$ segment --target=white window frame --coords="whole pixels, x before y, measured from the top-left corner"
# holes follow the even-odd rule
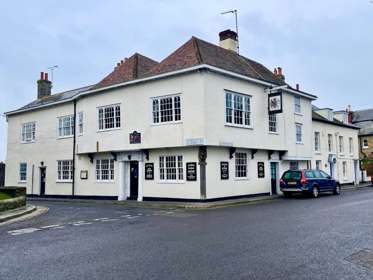
[[[31,143],[35,142],[36,134],[36,122],[26,122],[28,123],[23,123],[21,126],[21,143]]]
[[[78,135],[83,135],[84,129],[84,114],[82,111],[78,113]]]
[[[301,101],[301,97],[299,96],[294,96],[294,112],[297,114],[302,114]]]
[[[295,128],[296,144],[302,144],[303,142],[303,127],[302,129],[303,125],[300,123],[295,123]],[[299,142],[298,140],[298,135],[300,135],[300,140]],[[300,134],[298,132],[298,126],[300,129]]]
[[[316,170],[322,170],[322,160],[316,160],[315,162],[315,166]]]
[[[73,160],[57,160],[57,182],[72,182],[73,178]],[[64,176],[67,174],[67,177]]]
[[[66,138],[73,137],[74,133],[74,115],[68,115],[59,117],[58,118],[57,128],[58,132],[58,138]],[[65,134],[68,129],[69,134]],[[65,125],[68,124],[68,126]]]
[[[321,152],[321,133],[317,131],[315,131],[314,134],[314,146],[315,152]]]
[[[333,152],[333,136],[332,134],[328,134],[328,150],[329,152]]]
[[[235,162],[235,179],[237,180],[248,179],[248,153],[244,152],[235,152],[235,158],[234,156]]]
[[[97,107],[97,130],[98,132],[114,130],[121,129],[122,125],[122,107],[120,103],[115,103],[117,104],[113,104]],[[113,122],[113,127],[107,127],[109,122],[108,119],[109,119],[106,115],[105,110],[108,110],[110,107],[113,111],[113,118],[112,116]],[[102,113],[101,115],[101,111],[102,109]]]
[[[95,171],[96,181],[99,182],[114,182],[115,178],[115,166],[114,159],[110,158],[101,158],[95,160]],[[103,168],[107,163],[107,168],[103,169]],[[107,175],[107,178],[104,178],[104,174]]]
[[[349,137],[349,151],[350,155],[353,155],[354,151],[353,143],[354,145],[353,141],[353,138],[351,137]]]
[[[269,133],[273,133],[277,134],[278,132],[278,121],[277,114],[269,114],[268,117]]]
[[[362,143],[362,148],[364,149],[368,149],[369,147],[369,140],[367,138],[363,138]],[[365,140],[366,142],[367,145],[365,145]]]
[[[225,124],[228,126],[238,127],[245,128],[252,128],[253,119],[252,118],[252,96],[245,94],[234,92],[229,90],[225,90]],[[237,122],[238,118],[242,120],[242,124],[239,122]],[[237,99],[241,98],[240,104]]]
[[[340,154],[344,154],[344,138],[343,136],[339,136],[338,140],[339,144],[339,152]]]
[[[182,101],[181,94],[171,94],[173,95],[169,95],[154,97],[151,98],[151,124],[154,125],[160,125],[174,123],[181,123],[182,121]],[[167,116],[161,114],[167,110],[162,110],[162,101],[167,99],[171,99],[171,108],[167,108],[172,113],[167,115],[172,119],[168,120],[163,119]],[[178,104],[178,106],[175,105]]]
[[[184,168],[184,160],[183,155],[177,154],[178,155],[171,154],[173,155],[170,154],[166,155],[160,155],[159,158],[159,164],[158,168],[159,174],[159,182],[166,183],[184,183],[185,181]],[[174,175],[175,173],[175,179],[169,178],[167,178],[169,174],[171,177],[173,173]],[[174,163],[175,164],[171,165],[172,162],[172,158],[174,158]],[[172,169],[174,169],[174,173],[173,171]]]
[[[344,180],[346,180],[348,176],[348,172],[347,161],[342,161],[342,173]]]
[[[25,162],[21,162],[19,165],[19,182],[23,183],[27,182],[27,163]],[[24,169],[21,167],[25,167]]]

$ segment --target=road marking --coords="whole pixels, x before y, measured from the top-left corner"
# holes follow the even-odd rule
[[[41,229],[46,229],[59,227],[62,225],[56,224],[54,225],[50,225],[41,227]]]
[[[25,228],[23,229],[8,231],[9,234],[14,235],[19,235],[23,234],[32,233],[38,231],[42,230],[41,229],[35,228]]]

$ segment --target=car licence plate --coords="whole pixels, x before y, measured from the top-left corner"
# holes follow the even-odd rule
[[[288,182],[288,185],[296,185],[298,183],[294,182]]]

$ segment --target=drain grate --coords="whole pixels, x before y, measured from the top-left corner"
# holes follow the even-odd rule
[[[363,249],[345,258],[346,261],[356,264],[369,269],[373,270],[373,250],[369,249]]]

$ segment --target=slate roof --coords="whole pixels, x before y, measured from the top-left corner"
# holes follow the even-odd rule
[[[135,54],[121,62],[117,64],[113,71],[97,84],[93,89],[105,87],[121,83],[137,79],[142,78],[146,75],[144,74],[148,72],[159,63],[149,58],[138,53]]]
[[[330,124],[339,126],[354,129],[359,129],[359,127],[350,124],[346,124],[334,118],[333,121],[330,120],[322,116],[314,111],[312,111],[312,120],[321,122],[328,123]]]
[[[373,121],[373,109],[366,109],[368,110],[364,110],[354,111],[353,114],[353,118],[352,122],[354,123],[366,121]]]
[[[215,67],[260,80],[279,85],[286,85],[283,80],[261,64],[236,53],[200,39],[193,37],[148,72],[145,76],[151,76],[179,70],[203,64],[207,64]]]

